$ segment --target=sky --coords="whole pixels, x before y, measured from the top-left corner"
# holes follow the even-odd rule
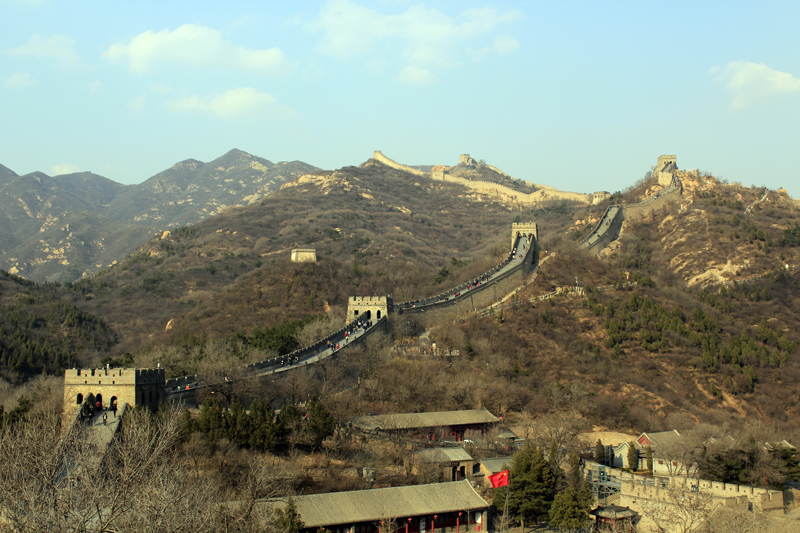
[[[0,0],[0,163],[21,175],[38,170],[53,175],[87,170],[125,184],[139,183],[187,158],[208,162],[236,148],[274,162],[299,160],[328,170],[363,163],[377,150],[406,165],[455,164],[465,152],[518,178],[575,192],[620,191],[645,175],[661,154],[676,154],[678,168],[708,171],[731,182],[787,189],[793,198],[800,197],[800,2],[694,1],[400,1],[137,1]]]

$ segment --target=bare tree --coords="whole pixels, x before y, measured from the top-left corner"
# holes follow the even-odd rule
[[[92,430],[79,426],[60,432],[58,415],[53,412],[0,429],[0,485],[0,506],[3,510],[4,530],[15,532],[68,531],[85,532],[137,531],[202,532],[216,530],[212,509],[220,497],[216,484],[191,475],[177,445],[180,426],[178,412],[168,410],[156,415],[134,410],[126,413],[121,434],[108,445],[100,445]]]
[[[644,500],[642,507],[643,515],[651,521],[654,527],[653,531],[660,533],[688,533],[706,523],[713,510],[713,498],[711,493],[686,491],[684,487],[673,486],[667,489],[663,489],[655,493],[653,497]]]

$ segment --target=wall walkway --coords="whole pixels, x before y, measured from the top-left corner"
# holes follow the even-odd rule
[[[472,312],[499,300],[521,284],[524,274],[538,267],[539,255],[538,241],[532,232],[518,234],[511,252],[502,263],[477,278],[438,295],[423,299],[396,304],[389,303],[389,312],[406,313],[436,312],[442,310],[454,310],[460,313]],[[245,379],[249,379],[284,372],[326,359],[342,349],[362,342],[375,331],[385,331],[387,320],[385,316],[378,320],[358,319],[311,345],[287,354],[244,366]],[[196,374],[167,380],[165,390],[167,400],[187,400],[193,397],[197,390],[208,386],[207,382]]]
[[[608,245],[619,237],[624,221],[643,216],[667,204],[678,200],[682,193],[682,186],[675,176],[671,184],[652,196],[637,204],[617,205],[609,206],[592,232],[579,243],[579,247],[599,254]]]

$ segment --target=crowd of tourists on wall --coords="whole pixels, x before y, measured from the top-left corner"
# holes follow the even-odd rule
[[[533,233],[523,233],[517,232],[517,241],[509,255],[503,262],[484,274],[449,291],[433,297],[407,302],[400,304],[400,308],[404,309],[421,307],[445,302],[463,295],[467,292],[478,288],[483,284],[491,280],[506,266],[512,261],[517,260],[523,260],[529,249],[532,244],[533,237]]]

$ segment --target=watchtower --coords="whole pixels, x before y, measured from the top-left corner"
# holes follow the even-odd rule
[[[316,263],[316,249],[292,249],[291,254],[291,261],[298,263],[307,262]]]
[[[384,296],[351,296],[348,300],[348,305],[346,323],[350,323],[357,319],[377,321],[386,316],[391,305],[391,301],[390,297]]]
[[[538,224],[534,222],[526,222],[524,223],[512,223],[511,247],[513,247],[516,241],[518,234],[533,234],[534,239],[538,240]]]
[[[673,171],[677,170],[676,155],[660,155],[658,158],[656,167],[653,172],[653,176],[657,178],[660,185],[667,186],[672,182]]]
[[[131,407],[144,406],[154,410],[165,400],[165,370],[160,368],[154,369],[116,368],[105,367],[93,369],[73,369],[65,371],[64,392],[64,415],[76,415],[83,404],[87,402],[92,405],[99,401],[103,407],[112,407],[115,403],[120,407],[126,403]]]

